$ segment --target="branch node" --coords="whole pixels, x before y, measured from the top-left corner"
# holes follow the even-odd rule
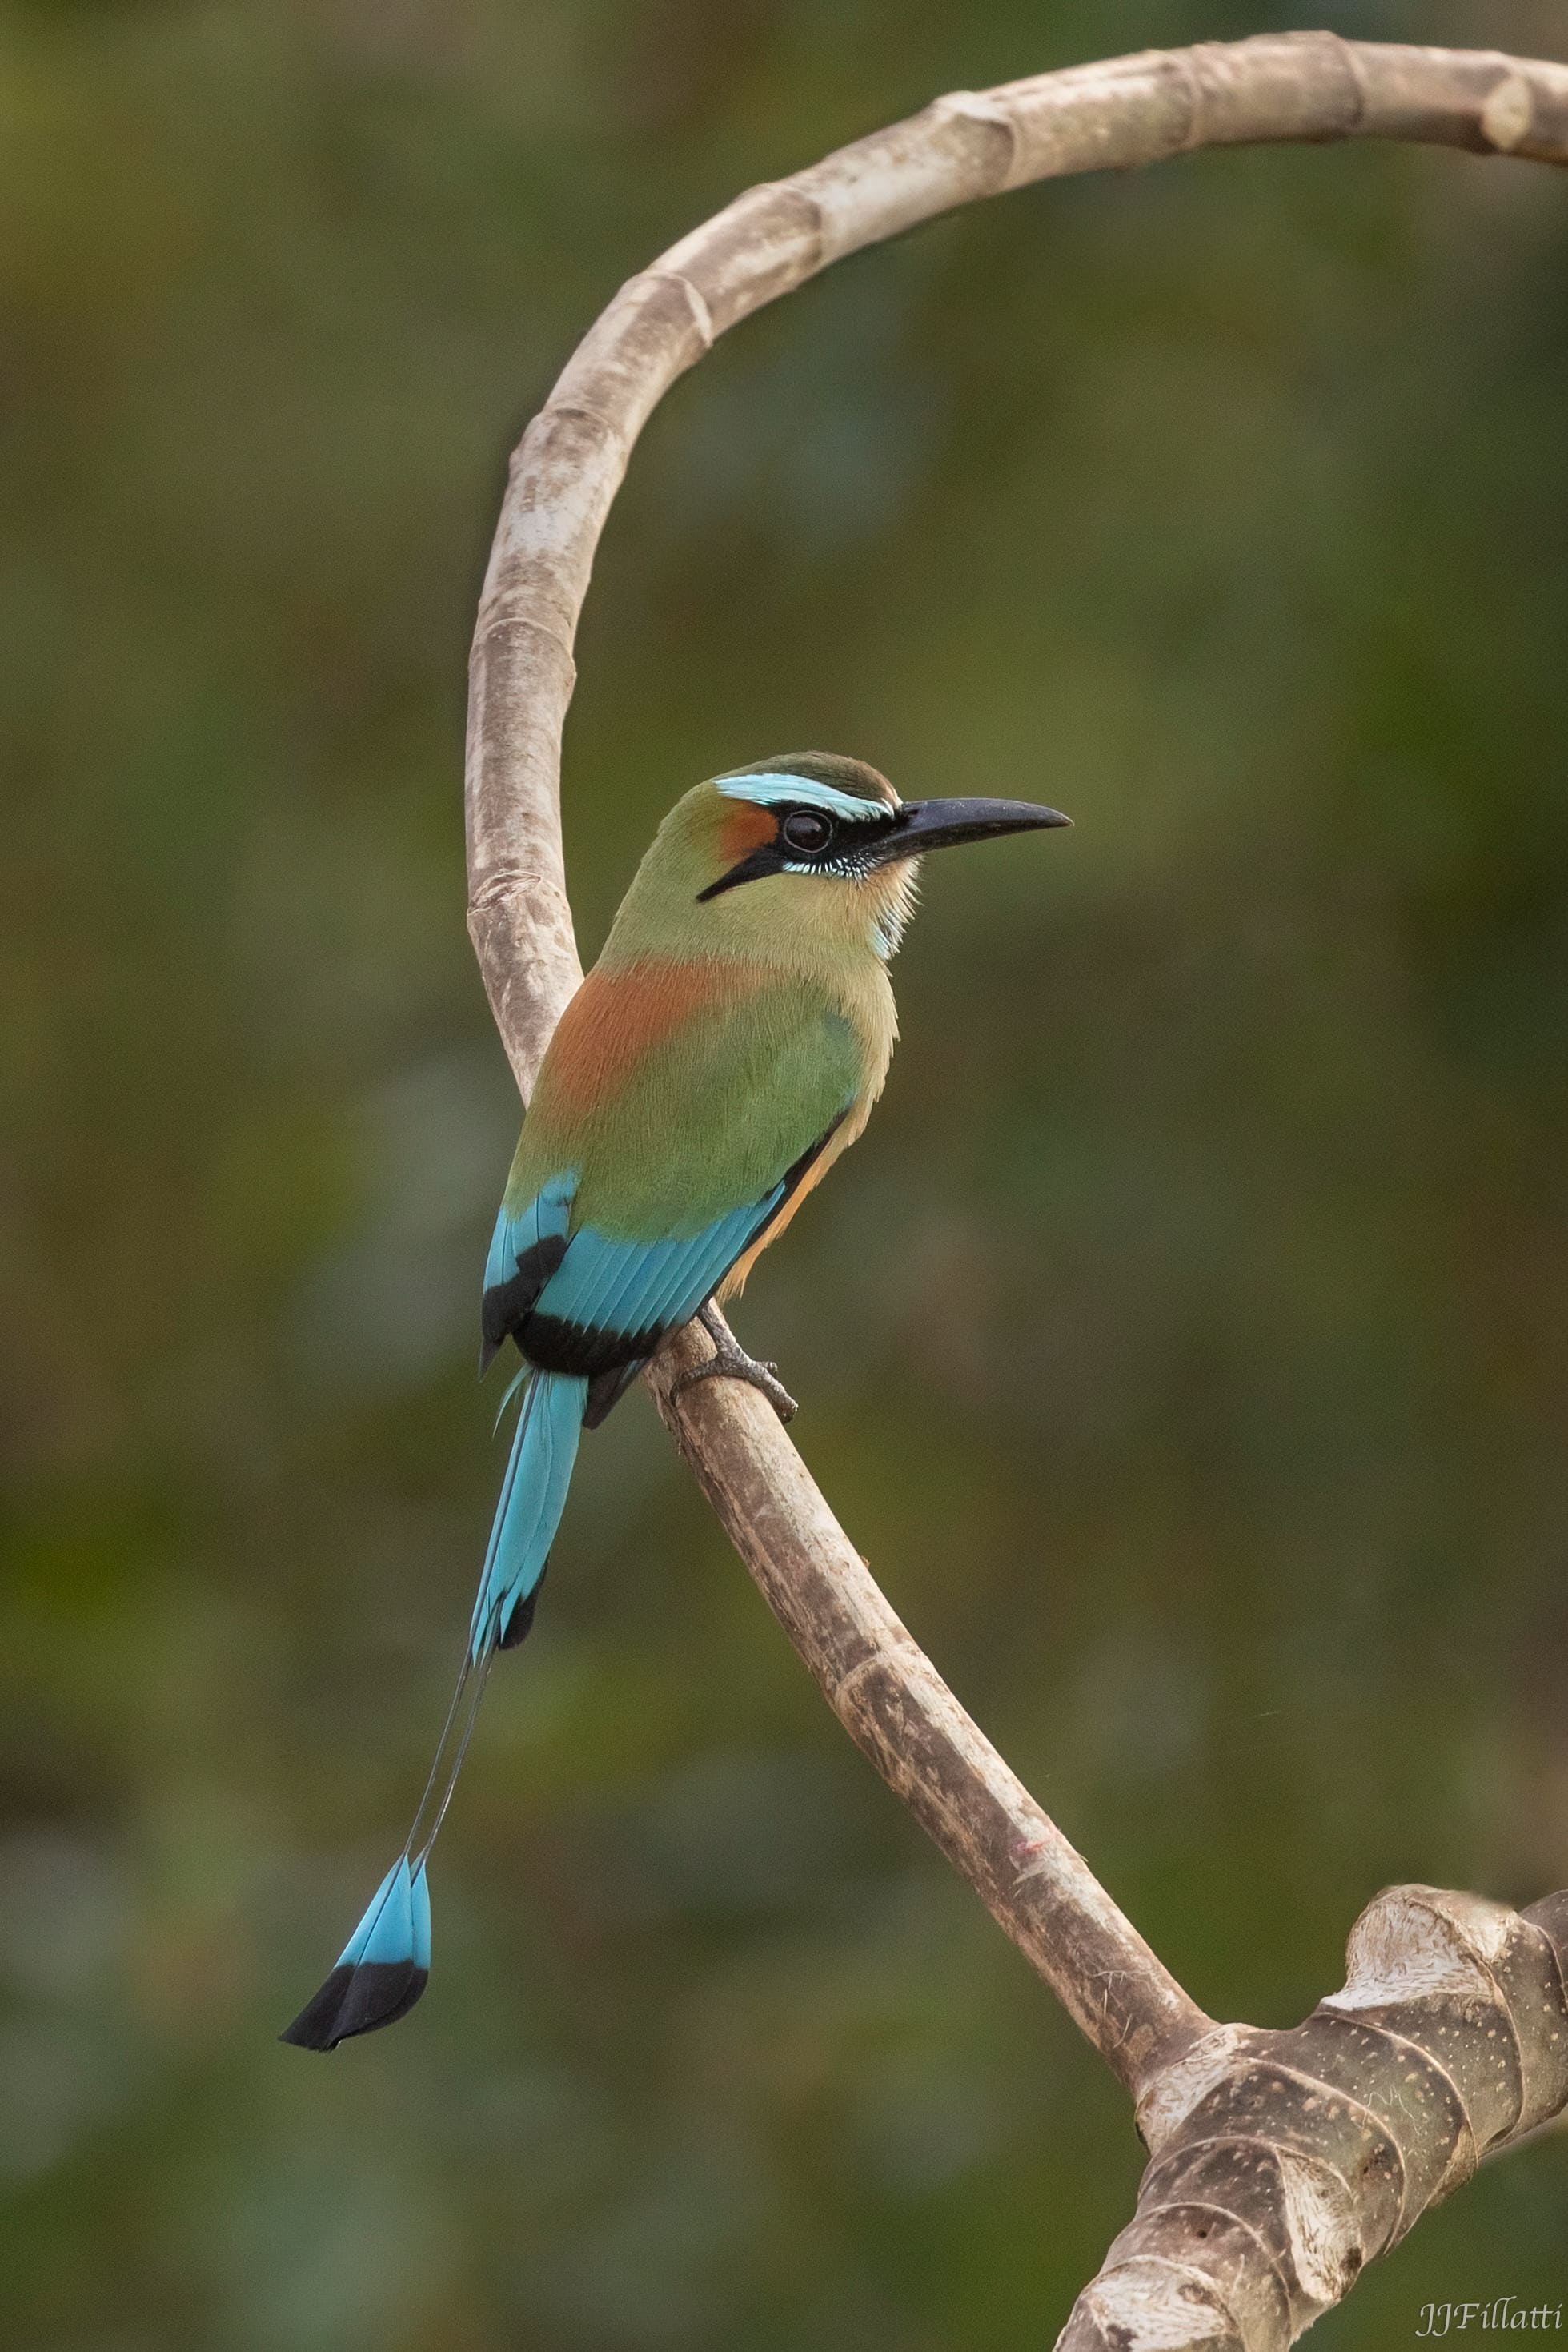
[[[1525,143],[1533,126],[1534,102],[1531,83],[1525,76],[1514,72],[1499,82],[1486,99],[1479,121],[1484,137],[1494,150],[1502,154],[1511,154]]]

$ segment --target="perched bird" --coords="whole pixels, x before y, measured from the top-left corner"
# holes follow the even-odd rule
[[[887,968],[913,908],[917,859],[935,849],[1070,821],[1049,807],[982,798],[903,803],[879,772],[853,759],[813,752],[777,756],[696,785],[668,814],[635,876],[596,965],[565,1010],[540,1068],[488,1254],[483,1297],[481,1372],[508,1339],[522,1357],[523,1400],[485,1560],[459,1681],[411,1834],[328,1979],[281,2038],[319,2052],[402,2017],[424,1990],[431,1956],[426,1860],[446,1809],[493,1657],[527,1635],[583,1430],[601,1422],[666,1335],[701,1313],[718,1351],[682,1382],[728,1375],[762,1386],[787,1419],[793,1407],[768,1366],[752,1362],[710,1318],[862,1128],[885,1080],[897,1027]]]

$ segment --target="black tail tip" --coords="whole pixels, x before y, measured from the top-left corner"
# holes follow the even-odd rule
[[[497,1642],[497,1650],[506,1651],[517,1647],[526,1639],[533,1626],[540,1591],[549,1565],[548,1558],[531,1591],[517,1603],[500,1629]]]
[[[312,1999],[278,2037],[282,2042],[321,2053],[331,2052],[343,2041],[392,2024],[406,2015],[422,1996],[429,1980],[429,1969],[412,1960],[338,1964]]]

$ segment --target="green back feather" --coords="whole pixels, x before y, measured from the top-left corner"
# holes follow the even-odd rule
[[[545,1181],[570,1167],[580,1173],[572,1222],[631,1239],[695,1234],[716,1217],[761,1195],[845,1113],[873,1099],[884,1076],[895,1029],[891,988],[875,943],[876,897],[846,882],[791,875],[768,876],[704,902],[698,895],[728,868],[725,833],[737,808],[708,782],[687,793],[664,819],[624,899],[595,971],[608,979],[633,966],[717,959],[747,968],[752,984],[713,999],[647,1048],[630,1077],[606,1098],[585,1108],[553,1081],[548,1055],[507,1185],[507,1203],[527,1202]]]

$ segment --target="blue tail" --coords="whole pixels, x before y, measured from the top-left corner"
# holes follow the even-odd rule
[[[298,2046],[327,2053],[349,2037],[395,2022],[417,2002],[428,1980],[431,1948],[430,1906],[425,1864],[455,1785],[494,1655],[519,1643],[529,1630],[549,1550],[563,1510],[580,1434],[589,1383],[580,1377],[537,1371],[525,1395],[482,1572],[465,1659],[423,1797],[401,1855],[380,1886],[329,1977],[279,2038]]]
[[[530,1628],[538,1591],[564,1507],[580,1441],[588,1390],[586,1378],[540,1371],[533,1376],[526,1394],[486,1556],[470,1631],[470,1660],[476,1664],[489,1648],[515,1647]]]

